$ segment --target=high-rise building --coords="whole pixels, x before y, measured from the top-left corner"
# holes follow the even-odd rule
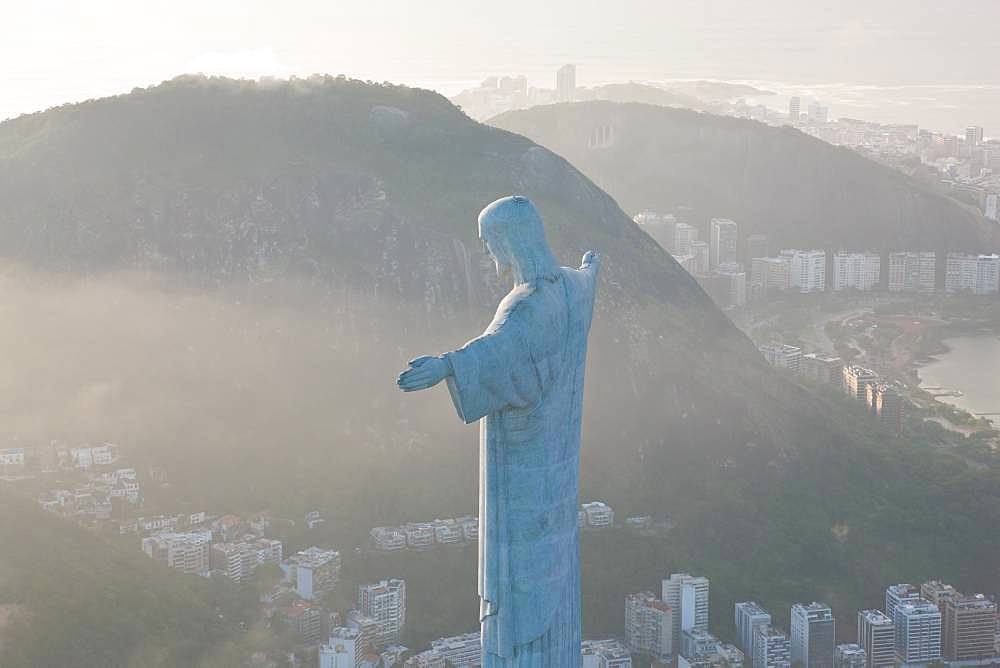
[[[895,610],[901,603],[908,602],[915,602],[921,599],[919,589],[913,585],[908,583],[901,583],[888,586],[885,593],[885,614],[898,626],[895,616]],[[877,380],[877,374],[874,379]],[[875,372],[868,372],[872,374]]]
[[[724,263],[715,269],[714,274],[718,280],[718,293],[716,301],[722,308],[735,307],[742,307],[746,305],[747,287],[746,274],[738,263]]]
[[[754,642],[754,650],[752,664],[753,668],[789,668],[791,664],[789,639],[785,632],[772,626],[756,626],[756,634]]]
[[[935,604],[922,599],[901,603],[896,610],[896,617],[899,621],[896,625],[896,644],[897,664],[905,666],[915,663],[935,662],[942,656],[944,637],[944,617]]]
[[[753,301],[764,300],[791,289],[791,263],[788,257],[766,257],[764,258],[754,258],[751,262],[751,271],[749,291],[749,298]]]
[[[691,255],[691,243],[698,240],[698,233],[697,229],[684,223],[677,223],[674,228],[674,237],[673,246],[668,249],[675,256]]]
[[[796,124],[799,122],[801,115],[801,99],[797,96],[790,97],[788,109],[789,120],[792,124]]]
[[[277,616],[285,625],[299,634],[304,644],[309,645],[320,644],[322,637],[322,612],[320,608],[310,602],[302,600],[298,600],[289,606],[278,611]]]
[[[576,95],[576,66],[573,64],[566,64],[558,69],[556,75],[556,90],[558,101],[571,101],[575,99]]]
[[[837,291],[852,288],[861,291],[870,291],[880,283],[881,256],[875,253],[852,253],[840,252],[833,255],[833,273],[832,290]]]
[[[739,263],[738,230],[737,224],[731,219],[714,218],[710,222],[710,264],[714,268],[727,263]]]
[[[889,271],[887,288],[893,292],[915,292],[930,293],[935,291],[936,285],[936,253],[927,251],[920,252],[902,252],[890,253],[888,267]]]
[[[920,587],[920,597],[932,603],[938,607],[942,614],[942,618],[944,618],[947,602],[952,599],[960,597],[961,593],[956,590],[952,585],[936,580],[932,580],[923,583]]]
[[[707,631],[708,627],[710,585],[708,578],[682,573],[676,573],[662,581],[661,599],[671,608],[673,629],[671,636],[671,644],[673,648],[679,647],[681,632],[685,630],[697,629]]]
[[[744,261],[744,266],[751,269],[753,259],[758,258],[764,258],[768,257],[768,239],[766,235],[757,233],[759,234],[750,234],[746,239],[746,245]]]
[[[790,645],[791,661],[803,668],[833,668],[835,640],[835,620],[829,607],[821,603],[814,602],[807,605],[795,604],[791,609],[791,634]]]
[[[834,668],[867,668],[867,655],[864,649],[859,645],[855,643],[837,645],[834,654]]]
[[[811,103],[808,108],[808,117],[811,124],[818,125],[824,125],[828,122],[829,108],[818,103]]]
[[[946,257],[945,286],[945,291],[949,293],[968,292],[978,295],[985,295],[997,293],[1000,288],[1000,255],[975,255],[960,253],[948,253]]]
[[[809,353],[801,356],[799,367],[799,371],[802,377],[818,384],[840,387],[843,382],[843,364],[841,358],[817,353]]]
[[[375,620],[378,625],[376,635],[372,642],[374,646],[381,647],[399,642],[402,628],[405,622],[406,612],[406,604],[405,581],[398,579],[391,579],[372,584],[363,585],[359,587],[358,600],[358,609],[362,614]]]
[[[789,369],[797,372],[799,371],[802,357],[801,348],[784,344],[773,343],[764,345],[759,348],[761,352],[770,365],[777,367]]]
[[[984,217],[990,220],[996,221],[1000,221],[1000,194],[993,192],[995,193],[986,193],[984,200],[983,211]]]
[[[649,655],[663,662],[668,662],[674,650],[672,642],[673,626],[673,615],[670,606],[649,591],[627,596],[625,603],[625,621],[626,641],[631,651]]]
[[[983,128],[979,126],[968,126],[965,131],[965,137],[966,143],[970,146],[977,146],[983,142],[984,132]]]
[[[902,394],[895,386],[882,383],[875,383],[867,386],[866,390],[870,393],[870,406],[873,414],[879,418],[883,425],[891,429],[897,434],[901,433],[904,400]]]
[[[798,288],[799,293],[825,292],[826,282],[826,252],[821,250],[809,250],[787,249],[781,251],[780,256],[788,258],[790,265],[790,283],[793,288]]]
[[[848,365],[843,368],[843,387],[847,394],[857,400],[862,402],[867,403],[867,386],[878,382],[878,374],[871,370],[857,365]],[[886,597],[887,603],[887,611],[890,610],[888,602],[889,598],[889,593],[887,589]]]
[[[736,638],[741,650],[748,656],[753,656],[753,642],[757,626],[769,626],[772,620],[771,615],[754,601],[735,603],[735,618]]]
[[[692,274],[699,275],[707,274],[710,269],[710,260],[709,243],[701,241],[693,241],[690,245],[690,252],[693,257]]]
[[[997,608],[996,604],[980,594],[972,596],[953,596],[945,600],[943,639],[943,654],[945,659],[956,661],[967,661],[980,660],[994,656],[994,650]]]
[[[866,654],[866,668],[892,668],[895,663],[895,628],[891,619],[880,610],[859,610],[858,617],[858,643],[864,650]]]
[[[320,646],[319,651],[319,668],[360,668],[365,649],[360,640],[360,632],[355,629],[339,627],[332,630],[327,643]]]
[[[942,619],[939,609],[927,600],[900,602],[895,609],[896,653],[898,662],[907,666],[915,664],[919,665],[938,661],[941,657]]]
[[[359,638],[365,652],[370,652],[376,649],[375,641],[379,633],[380,626],[378,621],[364,614],[359,610],[355,609],[347,612],[346,626],[359,632]]]

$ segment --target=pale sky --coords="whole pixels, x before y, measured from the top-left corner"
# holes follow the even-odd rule
[[[303,75],[319,72],[429,86],[451,93],[490,74],[525,73],[533,85],[552,86],[553,71],[563,62],[577,63],[582,84],[631,79],[708,78],[776,80],[803,83],[929,83],[1000,84],[1000,0],[840,0],[824,8],[805,0],[625,0],[601,2],[582,0],[510,0],[491,4],[468,0],[80,0],[0,0],[0,119],[72,101],[118,93],[190,72],[249,77]]]

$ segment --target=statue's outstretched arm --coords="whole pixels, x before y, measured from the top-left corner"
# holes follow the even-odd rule
[[[444,357],[434,356],[421,356],[410,361],[408,369],[402,372],[397,379],[397,386],[405,392],[417,391],[430,388],[442,381],[453,373],[450,362]]]

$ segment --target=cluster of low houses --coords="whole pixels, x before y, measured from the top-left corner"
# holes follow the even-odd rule
[[[463,516],[458,518],[436,519],[429,522],[414,522],[399,526],[390,526],[376,527],[371,530],[369,536],[371,547],[377,551],[424,550],[438,546],[451,545],[461,545],[478,542],[479,532],[479,519],[473,516]],[[578,527],[584,529],[600,529],[613,526],[615,515],[612,507],[600,500],[581,504],[577,519]],[[647,520],[652,524],[652,518],[629,518],[640,521]]]

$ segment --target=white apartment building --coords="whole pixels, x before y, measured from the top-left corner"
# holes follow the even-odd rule
[[[736,223],[730,219],[714,218],[710,222],[710,239],[709,244],[710,266],[714,268],[729,263],[739,263],[739,251],[738,228]]]
[[[691,262],[691,274],[699,275],[708,273],[711,267],[709,245],[707,242],[699,241],[693,241],[690,245],[692,259]]]
[[[405,549],[407,546],[406,534],[398,527],[375,527],[370,532],[370,538],[373,548],[384,551],[393,551]]]
[[[434,528],[436,543],[444,545],[457,544],[464,541],[463,528],[455,519],[448,519],[446,520],[436,519],[431,523]]]
[[[791,664],[790,657],[790,644],[787,634],[783,631],[772,626],[761,626],[756,627],[756,633],[753,645],[754,649],[752,664],[752,668],[790,668]]]
[[[776,343],[761,346],[760,351],[770,365],[777,367],[789,369],[793,371],[799,371],[801,362],[802,354],[801,348],[789,345]]]
[[[715,271],[716,275],[723,281],[725,295],[719,295],[725,297],[722,301],[724,306],[741,307],[746,306],[747,296],[747,278],[742,266],[737,263],[726,263],[718,267]]]
[[[482,653],[480,632],[477,631],[458,636],[442,638],[431,642],[432,650],[451,666],[455,668],[477,668],[482,665]]]
[[[897,661],[904,666],[929,664],[940,660],[942,653],[942,616],[938,607],[927,601],[899,603],[895,611],[896,627],[896,647]]]
[[[326,593],[333,590],[340,578],[341,560],[339,552],[332,550],[328,550],[313,546],[290,556],[279,564],[286,580],[294,584],[297,594],[303,599],[314,600]]]
[[[250,577],[257,567],[256,552],[248,543],[218,543],[211,546],[210,563],[212,570],[220,572],[234,582],[240,582],[244,579]]]
[[[683,573],[676,573],[662,581],[661,600],[669,606],[672,612],[673,630],[671,636],[671,644],[674,649],[680,647],[681,631],[696,629],[707,631],[708,627],[710,582],[707,578]]]
[[[672,643],[673,625],[673,617],[671,607],[648,591],[627,596],[625,603],[625,622],[626,642],[631,652],[647,654],[662,662],[668,662],[674,651]]]
[[[752,259],[749,292],[748,298],[752,300],[762,300],[791,289],[791,264],[788,257],[762,257]]]
[[[586,526],[592,528],[603,528],[612,526],[614,522],[614,511],[610,506],[601,501],[595,501],[582,504],[581,508],[585,515],[586,519]]]
[[[692,254],[691,244],[698,240],[698,233],[697,229],[684,223],[677,223],[674,230],[674,236],[673,247],[668,249],[674,256],[684,256]]]
[[[888,586],[885,593],[885,615],[896,624],[895,612],[897,607],[901,604],[907,602],[916,602],[921,600],[920,590],[912,584],[906,583],[901,583]]]
[[[210,547],[212,539],[212,533],[208,531],[184,533],[161,533],[142,539],[142,549],[149,557],[159,561],[163,561],[170,567],[184,573],[195,574],[208,577],[210,569]]]
[[[435,542],[435,531],[433,525],[429,523],[409,523],[402,527],[407,539],[407,546],[412,549],[425,549],[433,546]]]
[[[866,668],[892,668],[895,663],[895,627],[892,620],[885,614],[878,610],[863,610],[858,612],[858,643],[866,653]]]
[[[753,656],[753,643],[757,626],[770,626],[772,621],[771,614],[753,601],[735,603],[735,625],[738,643],[743,652],[749,656]]]
[[[881,256],[875,253],[852,253],[840,252],[833,255],[833,276],[832,287],[835,292],[847,289],[855,289],[861,291],[870,291],[879,284],[881,267]]]
[[[836,646],[834,656],[834,668],[866,668],[867,662],[867,655],[864,649],[859,645],[855,643],[850,643],[846,644],[841,644]]]
[[[790,265],[790,279],[791,287],[798,288],[798,292],[805,294],[825,291],[826,285],[826,253],[822,250],[809,250],[787,249],[781,251],[780,256],[788,258]]]
[[[800,665],[804,668],[834,668],[835,630],[835,620],[829,607],[821,603],[814,602],[809,604],[795,604],[791,610],[791,627],[790,654],[793,664]]]
[[[375,620],[378,625],[373,643],[376,647],[399,643],[402,628],[405,622],[406,612],[406,599],[405,582],[398,578],[360,586],[358,596],[358,609],[362,614]]]
[[[629,649],[616,640],[608,639],[606,640],[584,640],[581,647],[582,661],[582,668],[632,668],[631,655]]]
[[[365,649],[358,630],[344,627],[333,628],[327,642],[319,647],[319,668],[360,668]]]
[[[1000,289],[1000,255],[973,255],[961,253],[949,253],[946,258],[945,291],[949,293],[968,292],[978,295],[996,294]]]
[[[889,254],[888,269],[888,290],[892,292],[918,292],[929,293],[934,292],[936,285],[936,256],[934,252],[924,251],[920,252],[897,252]]]

